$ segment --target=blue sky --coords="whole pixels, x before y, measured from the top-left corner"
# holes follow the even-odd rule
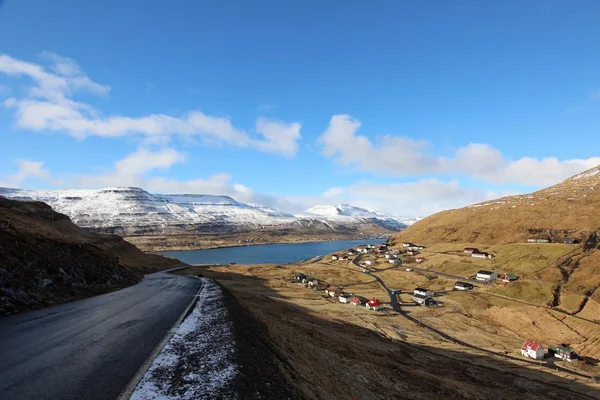
[[[0,185],[28,188],[64,188],[136,185],[154,192],[187,192],[225,194],[242,201],[259,202],[293,212],[315,204],[345,202],[402,215],[422,215],[506,194],[525,192],[546,186],[600,163],[597,139],[600,128],[600,1],[507,1],[499,2],[463,1],[185,1],[58,1],[8,0],[0,3]]]

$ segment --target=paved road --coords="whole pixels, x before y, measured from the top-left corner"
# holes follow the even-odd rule
[[[0,318],[0,399],[15,400],[28,399],[93,400],[98,399],[107,400],[116,398],[187,307],[200,287],[201,281],[188,277],[169,274],[162,272],[146,276],[139,284],[116,292],[23,314]]]

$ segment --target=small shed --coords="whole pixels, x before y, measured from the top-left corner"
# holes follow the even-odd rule
[[[531,340],[526,340],[522,346],[521,351],[521,355],[538,360],[542,360],[544,357],[544,350],[542,346],[538,343]]]
[[[366,308],[372,310],[377,311],[383,309],[383,305],[374,297],[365,304]]]
[[[514,281],[518,280],[519,278],[518,276],[512,273],[503,273],[500,278],[502,282],[508,283]]]
[[[474,288],[474,285],[470,283],[467,282],[457,281],[455,284],[454,288],[458,290],[470,290]]]

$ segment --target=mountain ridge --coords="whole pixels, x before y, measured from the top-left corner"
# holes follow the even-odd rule
[[[418,221],[407,229],[393,236],[391,240],[396,243],[403,240],[419,242],[423,244],[441,242],[482,243],[493,244],[522,242],[532,237],[553,237],[557,238],[572,237],[582,240],[600,229],[600,165],[566,179],[561,183],[527,194],[508,196],[471,205],[462,208],[443,211]]]
[[[223,235],[234,232],[274,232],[270,240],[275,241],[279,238],[301,232],[306,241],[313,237],[328,240],[337,238],[358,237],[362,235],[385,235],[405,229],[411,220],[398,218],[348,205],[342,207],[348,215],[333,216],[308,213],[291,214],[258,204],[246,204],[227,196],[199,194],[153,194],[136,187],[110,187],[102,189],[31,190],[8,188],[0,188],[0,195],[17,200],[33,200],[45,202],[58,212],[68,215],[75,224],[92,231],[102,233],[113,233],[124,237],[190,235]],[[251,240],[244,237],[240,241]]]

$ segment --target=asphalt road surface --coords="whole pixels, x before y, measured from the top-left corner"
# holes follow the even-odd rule
[[[0,400],[48,399],[98,399],[107,400],[116,398],[181,315],[201,286],[201,281],[190,277],[178,276],[162,272],[146,276],[139,284],[116,292],[19,315],[0,318]]]

